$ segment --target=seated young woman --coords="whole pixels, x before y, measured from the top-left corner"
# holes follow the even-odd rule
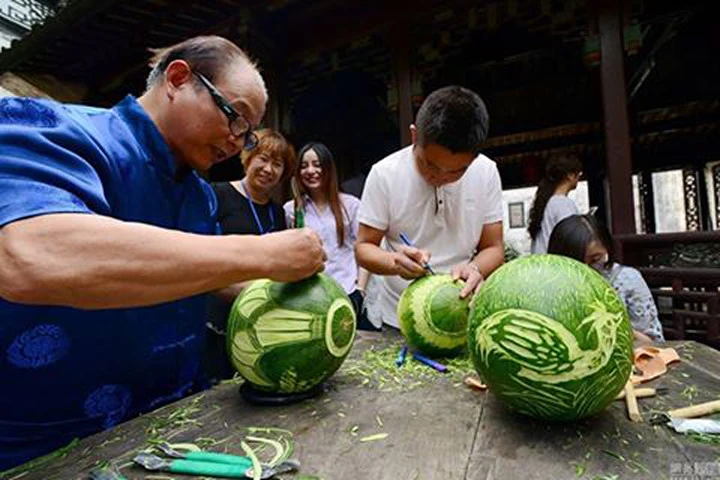
[[[572,215],[559,222],[554,228],[548,243],[548,253],[567,256],[589,265],[599,272],[615,289],[626,306],[634,332],[636,340],[640,342],[665,342],[656,306],[649,288],[639,271],[631,267],[619,264],[614,261],[611,237],[606,227],[600,225],[592,215]]]

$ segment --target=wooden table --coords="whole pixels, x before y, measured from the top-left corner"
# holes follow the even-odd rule
[[[128,479],[146,479],[151,474],[129,464],[133,456],[147,444],[149,427],[166,425],[158,431],[172,442],[193,442],[202,437],[223,440],[212,449],[241,454],[240,443],[246,426],[280,427],[293,431],[296,444],[295,456],[302,464],[302,473],[326,480],[365,479],[585,479],[672,478],[699,461],[715,467],[720,460],[720,449],[647,422],[651,409],[662,410],[720,398],[720,352],[694,342],[672,342],[683,361],[670,366],[667,374],[651,384],[669,387],[667,395],[639,400],[646,423],[631,423],[627,418],[624,402],[618,401],[596,418],[565,425],[548,425],[509,413],[493,395],[472,390],[461,382],[462,372],[444,375],[432,373],[431,380],[414,387],[382,389],[374,382],[363,384],[362,376],[353,375],[350,367],[362,361],[364,351],[373,346],[373,352],[399,341],[397,333],[371,334],[360,334],[349,360],[328,384],[326,393],[312,400],[286,407],[253,407],[239,397],[237,384],[225,384],[76,443],[64,457],[52,459],[29,471],[4,477],[21,479],[86,479],[90,470],[101,462],[112,461]],[[360,442],[361,438],[380,433],[389,434],[382,440]],[[154,473],[171,478],[200,478]]]

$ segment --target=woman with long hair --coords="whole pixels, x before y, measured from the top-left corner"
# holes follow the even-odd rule
[[[340,283],[353,302],[358,318],[358,328],[375,330],[362,313],[363,289],[367,279],[365,274],[359,275],[354,253],[354,247],[358,232],[358,212],[361,201],[354,196],[339,192],[336,166],[332,153],[323,143],[311,142],[302,147],[298,155],[298,164],[292,181],[295,185],[295,198],[284,205],[287,224],[297,226],[302,220],[305,226],[312,229],[321,237],[327,256],[325,272]]]
[[[559,222],[551,233],[548,246],[548,253],[566,256],[587,264],[599,272],[615,289],[626,306],[635,335],[636,340],[647,342],[664,342],[664,337],[656,306],[649,288],[639,271],[631,267],[619,264],[614,261],[612,241],[608,230],[591,215],[572,215]]]
[[[538,186],[530,212],[528,231],[532,241],[531,250],[532,254],[546,253],[547,249],[548,239],[555,225],[564,218],[579,213],[576,204],[567,196],[569,192],[575,189],[582,175],[582,165],[579,159],[573,155],[566,155],[553,158],[547,163],[544,176]]]

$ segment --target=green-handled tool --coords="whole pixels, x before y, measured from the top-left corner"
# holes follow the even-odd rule
[[[304,228],[305,224],[304,219],[304,212],[303,201],[302,196],[295,177],[293,177],[290,182],[293,199],[294,209],[294,228]]]
[[[294,213],[295,223],[295,228],[304,228],[304,212],[302,208],[298,207],[299,208],[296,208]]]
[[[230,454],[205,451],[181,451],[174,448],[169,443],[159,443],[156,447],[169,457],[191,461],[218,463],[233,465],[237,465],[246,468],[252,467],[252,462],[249,457]]]
[[[150,453],[143,452],[135,456],[133,461],[149,471],[162,471],[176,473],[231,478],[253,478],[252,461],[247,457],[209,452],[189,452],[183,459],[166,459]],[[275,467],[263,466],[260,475],[260,479],[269,479],[279,474],[296,470],[300,465],[296,462],[289,460],[279,464]],[[188,459],[191,453],[193,460]]]

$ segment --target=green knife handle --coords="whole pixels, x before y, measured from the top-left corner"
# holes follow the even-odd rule
[[[295,217],[295,228],[304,228],[305,224],[304,217],[304,211],[300,208],[296,208],[294,213]]]
[[[173,460],[170,466],[169,471],[176,473],[180,473],[194,475],[199,475],[223,477],[234,478],[246,478],[247,468],[236,465],[208,462],[204,462],[184,460]]]
[[[242,466],[245,468],[252,468],[252,461],[247,457],[236,455],[212,452],[201,452],[188,452],[185,457],[186,460],[217,463]]]

